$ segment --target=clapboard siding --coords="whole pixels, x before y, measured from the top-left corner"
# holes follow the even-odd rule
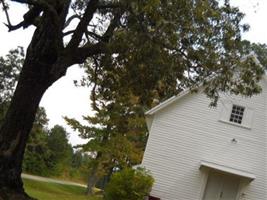
[[[267,162],[266,145],[267,140],[266,127],[267,119],[266,102],[267,98],[266,83],[262,81],[263,92],[259,95],[249,98],[243,98],[236,96],[222,95],[216,108],[209,108],[210,100],[204,95],[200,93],[194,94],[188,94],[164,108],[154,114],[147,145],[142,164],[151,171],[156,181],[151,194],[159,197],[163,200],[197,200],[201,199],[201,193],[203,189],[203,183],[204,173],[199,169],[200,161],[204,160],[250,172],[256,175],[256,179],[246,186],[244,190],[246,200],[267,200],[266,166]],[[240,127],[220,121],[220,114],[225,102],[239,104],[253,109],[253,117],[251,129]],[[234,137],[237,141],[236,144],[231,141]]]

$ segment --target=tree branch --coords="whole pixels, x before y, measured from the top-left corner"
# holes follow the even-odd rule
[[[3,3],[3,8],[6,15],[7,20],[7,24],[4,24],[8,27],[9,31],[18,30],[16,29],[22,28],[20,27],[26,28],[30,25],[34,24],[35,19],[39,16],[42,10],[45,11],[49,12],[54,18],[56,23],[57,21],[58,23],[58,17],[57,12],[54,8],[54,7],[50,5],[50,4],[43,0],[12,0],[12,1],[20,3],[23,3],[34,6],[23,16],[24,20],[16,25],[12,25],[7,11],[7,7],[4,2],[4,0],[1,0],[2,5]]]
[[[4,0],[1,0],[2,6],[3,6],[3,10],[5,13],[7,21],[7,23],[4,23],[6,27],[7,25],[9,33],[11,31],[16,30],[23,26],[24,26],[24,21],[23,21],[16,25],[12,25],[10,19],[8,11],[8,7],[5,3]]]
[[[8,7],[5,3],[4,0],[1,0],[1,1],[3,8],[3,9],[5,13],[8,25],[11,25],[10,19],[7,9],[8,11]]]
[[[57,61],[51,68],[50,73],[52,81],[53,80],[57,80],[64,75],[65,75],[67,68],[75,64],[80,64],[84,63],[87,58],[102,53],[106,53],[107,49],[106,45],[102,43],[96,43],[98,44],[89,45],[79,48],[78,48],[74,51],[71,49],[66,49],[62,52]]]
[[[77,49],[73,55],[73,63],[71,64],[80,64],[84,63],[87,58],[98,54],[105,53],[109,50],[107,50],[107,45],[105,43],[101,42],[94,44],[88,44],[83,47]]]
[[[69,30],[71,31],[64,32],[63,35],[64,37],[68,35],[72,34],[76,31],[74,30]]]
[[[66,20],[64,27],[65,29],[68,25],[69,27],[69,25],[72,21],[72,20],[76,19],[76,18],[81,20],[81,16],[80,16],[76,14],[74,15],[73,15]]]
[[[107,43],[112,36],[114,31],[118,26],[119,24],[121,15],[119,14],[115,14],[114,18],[112,19],[110,24],[106,31],[103,35],[99,35],[94,32],[90,31],[86,31],[85,34],[86,35],[88,40],[89,40],[88,37],[89,36],[97,40],[98,41],[99,41]]]
[[[60,21],[60,28],[61,30],[65,29],[66,19],[69,11],[70,3],[71,5],[71,0],[65,0],[65,1],[64,5],[63,10],[60,15],[59,17]]]
[[[68,49],[74,49],[78,47],[81,41],[83,34],[86,32],[88,24],[92,20],[93,16],[97,9],[97,5],[99,0],[90,0],[86,8],[85,12],[76,29],[73,35],[72,34],[72,38],[67,46]]]
[[[57,13],[56,9],[51,5],[46,1],[48,0],[12,0],[12,1],[20,3],[24,3],[30,5],[31,5],[44,11],[46,11],[50,13],[54,18],[56,21],[57,23],[59,19]]]
[[[97,58],[93,58],[94,63],[95,65],[93,81],[94,82],[94,86],[93,86],[91,94],[92,106],[94,110],[98,111],[100,110],[97,105],[96,100],[97,99],[96,96],[96,91],[98,76],[98,62]]]
[[[104,42],[108,42],[112,36],[114,31],[118,26],[120,21],[121,13],[119,12],[120,13],[116,13],[114,16],[114,17],[110,23],[109,27],[108,28],[104,34],[103,33],[102,40]]]
[[[87,30],[85,34],[88,36],[90,36],[97,40],[102,40],[102,36],[99,35],[94,32],[88,31]]]

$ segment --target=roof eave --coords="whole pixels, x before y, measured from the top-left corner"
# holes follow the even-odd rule
[[[187,89],[183,91],[177,95],[173,96],[159,104],[146,112],[145,111],[145,115],[151,115],[155,114],[155,113],[171,104],[181,98],[188,94],[190,91],[190,89]]]

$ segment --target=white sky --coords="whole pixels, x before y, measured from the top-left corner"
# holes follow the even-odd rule
[[[65,127],[70,134],[70,142],[74,145],[84,143],[85,141],[79,138],[77,134],[72,131],[66,124],[62,117],[63,116],[73,117],[81,121],[83,115],[87,115],[91,113],[89,97],[90,92],[88,88],[76,88],[73,84],[73,80],[79,80],[81,77],[83,72],[79,67],[75,66],[69,69],[66,76],[62,78],[50,87],[44,96],[40,105],[45,107],[49,120],[49,127],[59,124]],[[267,43],[267,0],[232,0],[233,5],[238,6],[242,12],[247,13],[244,22],[249,24],[251,28],[249,32],[244,34],[244,38],[254,42]],[[33,28],[29,28],[25,30],[21,29],[10,33],[2,22],[7,22],[3,12],[0,12],[0,55],[5,55],[9,50],[18,46],[22,46],[26,48],[32,36]],[[11,3],[10,9],[11,21],[14,25],[21,20],[26,8],[20,4]]]

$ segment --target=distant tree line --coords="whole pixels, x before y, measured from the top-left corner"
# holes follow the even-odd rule
[[[50,129],[47,128],[47,124],[48,120],[46,116],[44,108],[39,108],[34,125],[29,138],[25,151],[23,163],[23,171],[27,173],[39,175],[44,176],[52,176],[70,178],[82,180],[85,176],[85,167],[89,161],[89,156],[85,154],[78,150],[74,151],[74,150],[68,140],[68,134],[64,128],[60,125],[56,125]]]

